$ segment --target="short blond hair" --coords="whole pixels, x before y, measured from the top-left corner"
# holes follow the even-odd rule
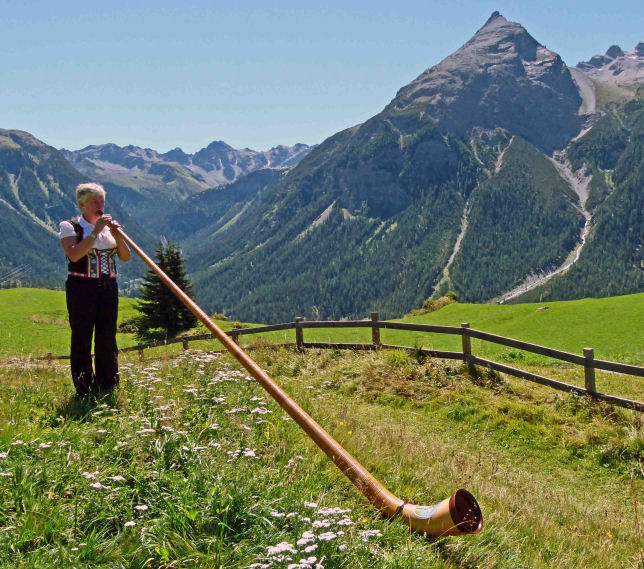
[[[104,189],[100,184],[94,183],[82,183],[77,186],[75,192],[76,198],[78,202],[84,202],[89,196],[94,195],[101,195],[105,200],[106,193]]]

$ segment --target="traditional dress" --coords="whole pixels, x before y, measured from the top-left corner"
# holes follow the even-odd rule
[[[119,383],[116,331],[118,310],[118,296],[117,273],[115,259],[117,251],[116,242],[107,225],[96,237],[91,250],[86,256],[74,262],[69,261],[66,285],[66,296],[71,332],[71,348],[70,355],[72,379],[77,392],[81,396],[94,392],[110,389]],[[60,222],[59,239],[74,236],[80,242],[94,230],[94,226],[81,216],[72,220]],[[92,364],[91,350],[92,334],[94,338],[94,368]]]

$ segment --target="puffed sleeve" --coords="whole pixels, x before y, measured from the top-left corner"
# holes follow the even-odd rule
[[[68,237],[76,236],[75,230],[72,225],[69,221],[62,221],[59,225],[59,239],[62,239]]]

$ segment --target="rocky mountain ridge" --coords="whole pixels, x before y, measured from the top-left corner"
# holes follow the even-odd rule
[[[121,183],[124,175],[128,173],[134,178],[142,178],[146,175],[157,177],[165,184],[175,182],[181,177],[194,180],[194,191],[199,191],[207,187],[214,187],[231,182],[244,175],[263,168],[279,169],[293,166],[310,151],[311,147],[299,143],[291,147],[279,145],[266,151],[255,151],[247,148],[235,149],[222,141],[214,141],[204,148],[193,154],[188,154],[178,147],[163,154],[151,149],[129,145],[122,148],[114,144],[92,145],[76,151],[60,150],[70,163],[83,174],[114,183]]]

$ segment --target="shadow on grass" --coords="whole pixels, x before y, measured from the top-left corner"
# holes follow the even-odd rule
[[[70,420],[81,422],[85,422],[91,420],[93,415],[99,407],[106,406],[111,408],[117,406],[118,394],[116,389],[112,389],[81,396],[74,394],[69,396],[59,403],[56,407],[55,416],[64,419],[65,421]]]

